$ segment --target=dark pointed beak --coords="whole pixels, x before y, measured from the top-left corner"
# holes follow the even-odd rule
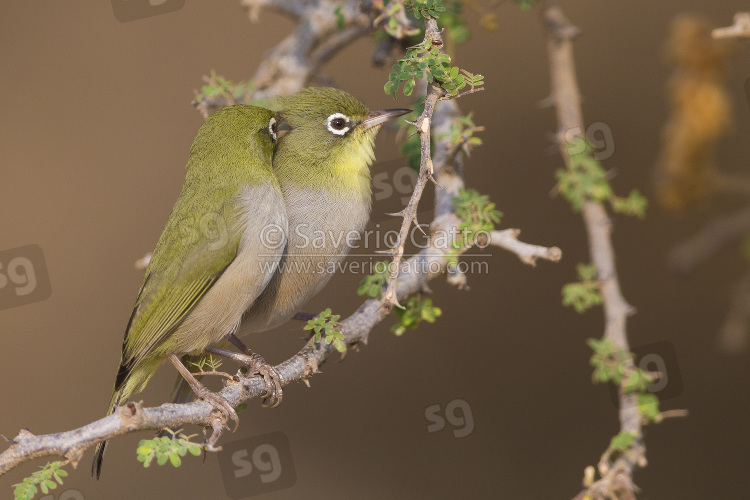
[[[372,111],[361,124],[361,127],[365,130],[379,126],[388,121],[393,120],[399,117],[412,112],[410,109],[388,109],[384,110]]]

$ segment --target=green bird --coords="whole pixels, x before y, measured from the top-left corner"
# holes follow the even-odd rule
[[[278,98],[280,105],[279,140],[273,162],[273,169],[282,189],[289,225],[286,247],[280,263],[271,280],[246,314],[238,336],[268,330],[288,320],[305,301],[320,291],[331,278],[369,220],[371,204],[371,178],[369,168],[374,160],[374,140],[382,124],[412,111],[408,109],[389,109],[370,112],[366,106],[346,92],[332,88],[306,88],[291,96]],[[190,396],[181,378],[173,392],[172,402],[183,402]]]
[[[305,301],[320,291],[331,278],[369,220],[371,205],[371,177],[369,168],[374,160],[374,140],[382,124],[412,111],[408,109],[389,109],[371,112],[365,105],[344,91],[332,88],[306,88],[291,96],[280,98],[280,133],[285,134],[279,141],[273,162],[273,168],[282,190],[289,223],[287,246],[280,264],[271,281],[251,307],[242,326],[242,334],[270,329],[290,318]]]
[[[202,124],[191,146],[184,185],[153,253],[125,333],[120,364],[108,413],[144,388],[159,366],[168,359],[186,380],[198,397],[212,403],[237,423],[236,411],[220,396],[201,385],[180,361],[178,356],[201,353],[227,338],[247,354],[253,355],[234,335],[245,311],[249,309],[272,278],[273,272],[280,262],[287,236],[288,220],[280,186],[272,170],[272,157],[275,149],[277,126],[275,112],[249,105],[237,105],[220,109]],[[256,355],[249,364],[250,370],[264,376],[268,397],[281,388],[277,371]],[[106,446],[106,440],[97,446],[91,471],[98,479]]]

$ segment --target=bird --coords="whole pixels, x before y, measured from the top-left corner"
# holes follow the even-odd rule
[[[288,235],[283,255],[269,283],[246,313],[237,335],[241,337],[271,329],[290,319],[306,301],[322,289],[339,268],[340,264],[369,220],[371,207],[371,184],[370,167],[374,160],[374,140],[382,125],[412,111],[408,109],[385,109],[371,112],[364,104],[343,90],[327,87],[307,87],[292,95],[277,98],[279,105],[279,139],[273,161],[273,171],[280,184],[288,218]],[[190,395],[183,380],[179,379],[172,393],[172,402],[185,402]]]
[[[387,109],[371,111],[361,102],[343,90],[329,87],[308,87],[290,96],[279,97],[280,137],[273,161],[273,171],[280,183],[289,222],[286,248],[279,265],[270,282],[250,308],[244,319],[239,335],[271,329],[290,318],[308,299],[320,291],[339,268],[341,262],[364,229],[370,217],[372,194],[370,168],[374,160],[374,140],[382,125],[412,111],[408,109]]]
[[[276,112],[245,104],[224,107],[206,119],[199,129],[190,149],[183,187],[154,250],[125,332],[120,361],[108,414],[134,394],[142,391],[159,366],[167,359],[174,365],[198,397],[211,403],[238,424],[236,412],[223,397],[202,385],[180,361],[181,355],[201,353],[227,339],[247,354],[253,354],[234,336],[242,317],[271,280],[283,253],[288,230],[288,219],[281,189],[272,169],[272,158],[276,146],[278,125]],[[279,373],[256,354],[249,369],[264,376],[268,395],[280,387]],[[91,473],[99,478],[107,440],[97,444]]]

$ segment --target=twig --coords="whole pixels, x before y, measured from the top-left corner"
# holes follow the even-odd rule
[[[371,25],[371,15],[367,12],[366,3],[354,0],[343,2],[324,0],[301,2],[297,0],[274,1],[268,0],[242,0],[242,4],[248,9],[249,18],[253,21],[257,21],[259,11],[264,8],[273,9],[298,21],[296,30],[273,48],[260,64],[253,77],[254,90],[234,99],[236,103],[245,103],[294,93],[307,84],[319,69],[321,65],[341,49],[357,38],[366,35]],[[211,97],[203,96],[193,104],[205,118],[214,110],[227,105],[227,100],[224,96]],[[340,6],[339,14],[344,26],[339,28],[339,19],[334,11]]]
[[[199,372],[194,372],[193,375],[196,376],[220,376],[224,378],[231,379],[233,379],[233,376],[225,372],[215,371],[201,371]]]
[[[411,224],[419,225],[416,217],[419,201],[428,180],[434,180],[433,173],[433,163],[430,152],[431,123],[435,107],[439,99],[445,95],[444,90],[434,81],[427,84],[427,93],[424,104],[424,110],[415,123],[421,142],[421,154],[420,169],[413,193],[406,207],[400,212],[395,215],[404,217],[392,253],[392,263],[389,281],[382,299],[382,306],[386,311],[390,311],[394,305],[400,307],[396,293],[396,278]],[[432,47],[443,47],[442,36],[435,19],[431,18],[425,18],[425,42]]]
[[[524,243],[517,239],[520,233],[520,229],[508,229],[500,231],[498,230],[491,232],[491,244],[510,251],[516,254],[525,263],[534,266],[539,258],[555,262],[559,261],[562,256],[562,252],[560,248],[556,247],[546,247]]]
[[[712,38],[750,38],[750,12],[741,12],[734,15],[734,24],[728,27],[717,28],[712,31]]]
[[[573,56],[573,39],[578,36],[579,30],[568,21],[557,2],[553,0],[545,0],[542,10],[542,18],[548,33],[547,45],[550,64],[552,96],[558,119],[558,146],[567,166],[571,160],[567,151],[564,134],[566,130],[585,130]],[[584,202],[582,212],[588,236],[590,254],[596,270],[603,302],[605,321],[604,337],[610,341],[616,350],[630,351],[626,331],[626,319],[633,311],[622,295],[615,266],[615,256],[610,235],[612,227],[604,206],[598,202],[589,200]],[[645,447],[642,442],[641,421],[635,394],[624,392],[622,384],[619,389],[619,418],[621,431],[633,434],[636,438],[628,453],[621,455],[602,480],[616,486],[623,498],[631,498],[635,489],[632,483],[633,469],[645,459]],[[588,490],[592,498],[614,498],[602,494],[595,482]]]

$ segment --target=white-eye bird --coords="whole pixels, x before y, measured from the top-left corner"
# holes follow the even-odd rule
[[[366,106],[346,92],[332,88],[306,88],[291,96],[278,98],[280,105],[279,139],[273,161],[273,169],[282,189],[289,225],[287,244],[280,263],[270,282],[246,314],[238,335],[267,330],[289,319],[305,301],[321,290],[332,276],[369,219],[371,204],[371,178],[369,168],[374,159],[374,140],[382,124],[410,112],[410,109],[390,109],[370,112]],[[190,395],[181,379],[173,392],[173,402],[182,402]]]
[[[274,267],[279,263],[286,240],[288,220],[280,186],[272,171],[272,158],[276,142],[276,114],[266,109],[248,105],[235,105],[218,110],[202,124],[191,146],[183,188],[154,250],[125,333],[120,363],[108,414],[144,387],[160,365],[167,359],[180,371],[198,397],[212,403],[237,422],[235,410],[220,396],[201,385],[180,361],[179,356],[201,352],[227,338],[247,353],[248,349],[234,336],[244,312],[250,308],[272,277]],[[256,355],[250,365],[251,372],[263,375],[269,393],[280,387],[277,371]],[[99,478],[106,440],[97,446],[91,472]],[[272,234],[263,231],[269,227],[279,228]]]
[[[271,281],[249,310],[243,323],[240,335],[250,332],[267,330],[290,318],[305,301],[320,291],[330,279],[349,250],[369,220],[371,205],[371,177],[369,168],[374,159],[374,141],[381,124],[412,111],[408,109],[389,109],[370,112],[366,106],[346,92],[332,88],[306,88],[293,95],[279,98],[280,136],[273,162],[273,170],[281,186],[289,222],[288,241],[281,262]]]

